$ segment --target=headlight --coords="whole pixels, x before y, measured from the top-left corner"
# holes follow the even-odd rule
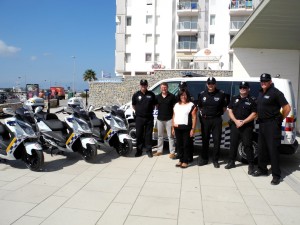
[[[121,119],[117,117],[113,116],[112,115],[111,122],[111,126],[113,130],[126,130],[127,128],[125,122]]]

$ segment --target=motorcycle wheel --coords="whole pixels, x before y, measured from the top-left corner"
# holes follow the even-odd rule
[[[94,160],[97,154],[97,146],[94,144],[89,144],[88,143],[87,148],[86,150],[83,150],[83,152],[82,156],[85,161],[89,162]]]
[[[124,143],[120,143],[119,141],[119,145],[117,151],[119,155],[123,156],[127,156],[131,153],[133,149],[133,145],[132,141],[128,139],[124,139]]]
[[[134,140],[132,142],[135,147],[136,143],[136,132],[135,123],[130,123],[129,126],[128,132],[129,136]]]
[[[44,164],[44,156],[42,151],[38,151],[34,150],[32,151],[32,155],[25,153],[24,158],[25,165],[31,170],[33,171],[37,171],[41,170],[41,169]]]

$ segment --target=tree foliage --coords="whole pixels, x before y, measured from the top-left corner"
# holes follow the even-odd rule
[[[88,69],[88,71],[87,69],[83,75],[84,82],[85,81],[93,81],[97,80],[96,74],[92,69]]]

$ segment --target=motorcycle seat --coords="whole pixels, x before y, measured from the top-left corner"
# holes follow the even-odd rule
[[[58,119],[48,119],[50,120],[46,120],[44,121],[47,126],[53,131],[60,131],[64,129],[65,128],[63,122]]]

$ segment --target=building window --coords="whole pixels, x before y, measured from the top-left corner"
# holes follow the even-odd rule
[[[126,19],[126,24],[127,26],[131,26],[132,22],[132,20],[131,16],[128,16]]]
[[[147,0],[146,3],[147,1],[147,5],[152,5],[152,0]]]
[[[210,34],[210,44],[214,44],[215,42],[215,34]]]
[[[132,1],[131,0],[127,0],[126,3],[127,6],[132,6]]]
[[[131,35],[129,34],[125,36],[125,40],[127,46],[128,45],[131,43]]]
[[[146,24],[151,24],[152,22],[152,15],[146,15]]]
[[[152,34],[146,34],[145,37],[146,38],[145,42],[148,43],[152,42]]]
[[[161,54],[157,53],[155,55],[155,60],[153,61],[158,62],[160,61],[160,55]]]
[[[125,53],[125,61],[126,63],[130,63],[131,61],[131,53]]]
[[[160,35],[158,33],[155,37],[155,44],[157,45],[159,43]]]
[[[215,15],[210,15],[210,25],[215,25]]]
[[[152,54],[150,53],[146,53],[145,56],[145,61],[147,62],[151,62],[152,60]]]

